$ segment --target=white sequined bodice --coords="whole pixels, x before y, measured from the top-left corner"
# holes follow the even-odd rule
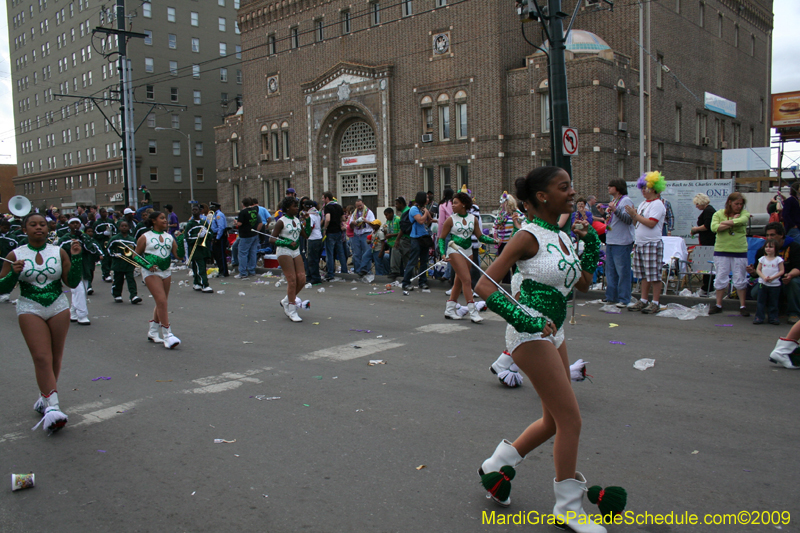
[[[291,218],[285,216],[281,219],[283,222],[283,227],[280,233],[279,237],[294,242],[298,241],[300,239],[301,227],[299,219],[295,217]]]
[[[60,248],[56,246],[48,244],[41,252],[32,251],[27,245],[18,248],[13,251],[18,260],[23,260],[25,264],[22,271],[19,276],[19,281],[24,282],[39,288],[43,288],[53,281],[60,280],[62,275],[62,267],[60,255]],[[42,264],[37,264],[36,259],[37,253],[41,254]]]
[[[530,279],[542,284],[555,288],[565,296],[569,293],[581,274],[581,265],[570,240],[564,232],[556,232],[542,227],[534,223],[528,223],[522,227],[520,231],[526,231],[530,233],[537,239],[539,247],[537,254],[530,259],[518,261],[516,264],[523,279]],[[568,253],[563,252],[562,243],[564,248]]]
[[[475,223],[475,217],[471,214],[467,214],[465,218],[457,214],[453,214],[451,218],[453,219],[451,234],[454,236],[464,240],[471,239],[471,237],[474,233]]]
[[[172,250],[173,236],[166,232],[158,234],[152,231],[147,231],[144,235],[146,242],[144,253],[146,255],[154,255],[161,258],[169,258]],[[162,243],[160,237],[164,239]]]

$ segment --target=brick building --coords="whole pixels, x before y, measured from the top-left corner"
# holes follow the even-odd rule
[[[39,208],[55,205],[71,213],[77,204],[124,208],[122,151],[119,102],[109,100],[119,97],[118,42],[114,35],[92,34],[96,27],[117,28],[115,3],[90,0],[7,0],[9,37],[14,94],[18,176],[14,181],[17,194],[24,194]],[[150,189],[155,208],[171,203],[182,220],[190,217],[190,179],[198,202],[216,199],[216,183],[213,126],[221,123],[223,116],[235,112],[241,91],[240,40],[236,15],[240,0],[177,0],[171,3],[129,0],[125,11],[128,30],[147,36],[128,40],[127,53],[133,74],[135,138],[137,181]],[[70,96],[93,96],[96,100],[74,98]]]
[[[390,205],[397,195],[468,185],[477,195],[478,202],[492,210],[501,192],[534,167],[550,163],[547,60],[543,53],[524,42],[512,1],[412,0],[350,4],[342,0],[243,0],[239,15],[244,55],[244,103],[242,112],[216,128],[218,195],[226,211],[238,210],[240,197],[254,196],[274,210],[288,185],[316,199],[329,189],[346,205],[360,195],[371,208]],[[771,0],[668,0],[652,3],[640,38],[638,5],[622,5],[610,12],[594,0],[580,0],[579,13],[566,50],[571,124],[579,130],[581,147],[572,164],[576,189],[583,194],[605,194],[605,185],[611,177],[636,178],[641,164],[660,170],[671,179],[714,178],[722,148],[767,145],[766,101],[770,92]],[[644,143],[652,155],[639,151],[639,42],[646,43],[648,28],[651,42],[644,70],[645,89],[649,70],[651,91],[644,110],[653,135]],[[706,93],[736,104],[734,116],[710,110],[706,104]],[[537,24],[527,24],[528,39],[543,47]],[[563,11],[572,12],[576,0],[564,0]]]
[[[15,195],[15,188],[13,183],[13,179],[17,174],[17,166],[10,164],[0,165],[0,213],[8,213],[8,200]]]

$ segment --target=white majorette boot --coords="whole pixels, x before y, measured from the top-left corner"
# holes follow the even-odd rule
[[[556,501],[553,512],[556,517],[556,527],[563,530],[570,530],[576,533],[606,533],[606,528],[591,521],[582,507],[582,498],[587,491],[585,478],[580,472],[576,472],[574,479],[567,479],[559,482],[554,479],[554,490]]]
[[[792,363],[790,356],[798,347],[798,342],[790,339],[783,338],[779,338],[774,349],[769,356],[769,361],[776,364],[779,364],[789,369],[796,369],[800,368]]]
[[[149,323],[149,327],[148,340],[157,344],[162,344],[163,340],[160,334],[160,324],[152,320]]]
[[[47,406],[46,401],[44,396],[40,393],[39,397],[32,408],[38,413],[43,416],[45,412]]]
[[[288,317],[294,322],[302,322],[302,318],[297,314],[297,306],[293,304],[288,304],[285,308]]]
[[[500,471],[502,467],[509,466],[516,468],[524,459],[517,451],[508,440],[504,439],[497,447],[492,456],[484,461],[478,471],[482,479],[489,474]],[[506,507],[510,505],[511,500],[509,495],[504,499],[499,498],[495,495],[497,491],[492,491],[492,487],[489,487],[487,495],[500,505]],[[506,478],[505,482],[510,484],[510,479]]]
[[[44,409],[44,415],[40,421],[31,430],[37,429],[40,425],[43,425],[43,430],[48,431],[55,432],[63,428],[68,423],[68,416],[61,412],[57,393],[54,389],[49,395],[43,397]]]
[[[162,333],[162,337],[165,348],[169,349],[173,349],[177,347],[180,343],[180,339],[173,335],[171,331],[171,327],[169,325],[165,326],[161,326]]]
[[[446,319],[461,320],[462,317],[458,314],[457,309],[457,302],[451,300],[447,300],[446,307],[444,315]]]
[[[510,366],[514,363],[512,356],[508,352],[504,350],[503,352],[493,364],[492,362],[491,369],[492,373],[498,375],[502,372],[508,370]]]
[[[469,302],[467,308],[468,306],[468,313],[472,322],[475,323],[481,323],[484,319],[480,315],[478,310],[474,302]]]
[[[310,309],[311,307],[310,300],[302,300],[298,297],[296,297],[295,304],[296,308],[299,309]]]

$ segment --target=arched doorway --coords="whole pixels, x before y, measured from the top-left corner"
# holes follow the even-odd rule
[[[336,174],[337,178],[337,196],[341,205],[346,206],[354,203],[359,197],[363,199],[365,205],[375,213],[378,206],[378,189],[377,146],[375,132],[371,125],[360,117],[343,126],[343,130],[338,142],[334,147],[337,164]]]

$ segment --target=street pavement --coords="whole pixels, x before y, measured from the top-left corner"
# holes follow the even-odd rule
[[[486,516],[553,512],[552,440],[533,452],[518,468],[508,510],[493,505],[478,484],[477,468],[502,438],[512,439],[541,414],[540,403],[528,380],[518,389],[503,388],[488,367],[504,348],[505,323],[489,311],[483,324],[444,320],[445,287],[435,281],[430,292],[368,294],[385,291],[384,283],[329,282],[300,293],[312,303],[299,324],[289,322],[277,303],[286,291],[271,278],[210,280],[217,294],[203,294],[177,283],[191,279],[182,271],[174,274],[170,303],[172,330],[183,342],[172,352],[145,340],[153,301],[140,283],[144,305],[115,304],[108,285],[98,279],[89,306],[92,326],[70,328],[59,385],[60,404],[71,420],[66,428],[53,436],[31,428],[39,419],[31,408],[38,395],[31,360],[18,327],[13,304],[0,304],[0,461],[4,475],[35,472],[36,488],[0,495],[0,531],[136,532],[163,531],[459,532],[520,530],[520,526],[485,524]],[[687,321],[630,313],[606,314],[593,304],[577,306],[576,325],[565,324],[571,361],[583,357],[592,380],[574,384],[584,418],[578,467],[592,484],[624,486],[629,492],[628,509],[636,513],[737,513],[741,511],[790,511],[794,520],[781,531],[798,531],[797,452],[800,430],[793,414],[800,374],[768,363],[768,353],[789,326],[756,325],[732,312]],[[719,526],[611,525],[609,531],[769,531],[774,525]],[[632,367],[639,358],[655,358],[655,366],[643,372]],[[525,531],[555,531],[551,525],[527,525]],[[386,364],[368,366],[370,359],[382,359]]]

